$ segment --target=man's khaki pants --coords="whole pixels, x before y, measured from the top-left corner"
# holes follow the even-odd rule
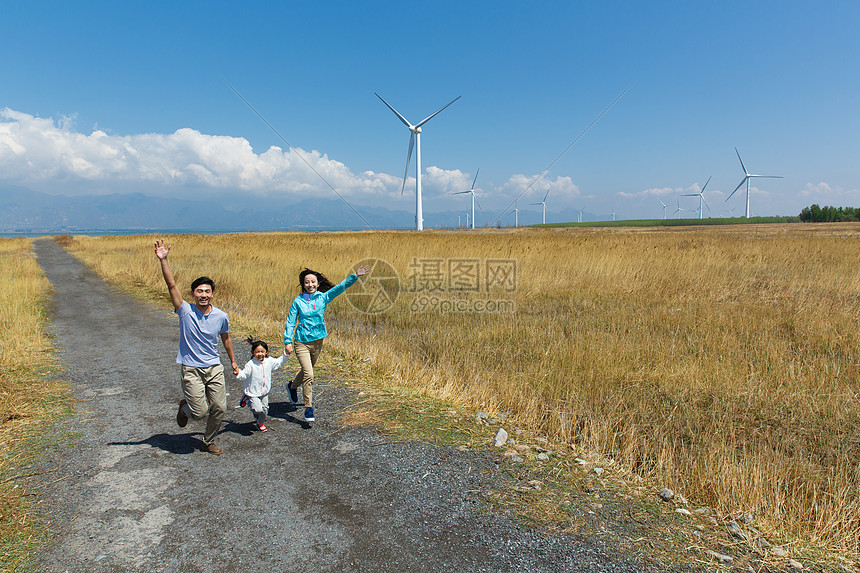
[[[226,393],[223,366],[219,364],[207,367],[193,367],[181,365],[181,386],[187,403],[183,410],[189,418],[198,421],[208,416],[204,438],[204,444],[209,444],[213,442],[226,412]]]

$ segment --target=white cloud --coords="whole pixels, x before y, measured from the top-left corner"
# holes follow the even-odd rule
[[[703,187],[697,182],[686,188],[673,188],[669,187],[653,188],[648,188],[641,191],[633,192],[617,192],[618,196],[630,199],[639,199],[654,198],[661,199],[672,196],[678,196],[688,194],[699,193]],[[724,194],[720,191],[711,189],[705,191],[706,202],[710,196],[721,196]]]
[[[114,184],[135,184],[160,187],[175,194],[185,188],[237,189],[254,194],[267,196],[297,194],[328,190],[329,183],[341,196],[368,199],[399,196],[401,178],[369,171],[354,174],[343,164],[317,151],[291,150],[286,152],[274,146],[257,156],[245,138],[208,135],[186,127],[171,134],[149,134],[114,136],[97,129],[88,135],[73,130],[74,117],[63,117],[58,122],[5,108],[0,111],[0,171],[4,180],[36,188],[59,182],[64,184],[64,193],[77,188],[91,192],[94,184],[104,189]],[[110,191],[121,192],[129,186],[118,185]]]
[[[798,194],[803,200],[818,204],[822,206],[852,206],[860,202],[860,189],[846,189],[838,186],[834,187],[825,182],[813,183],[809,182],[805,186]]]
[[[430,166],[425,169],[425,174],[422,180],[422,194],[425,186],[430,195],[442,195],[469,190],[472,182],[468,175],[459,170],[444,170],[435,166]],[[414,188],[415,181],[414,178],[409,178]],[[476,192],[480,190],[477,186]]]
[[[820,182],[816,184],[810,183],[806,184],[803,190],[799,192],[800,197],[815,199],[822,197],[832,196],[834,192],[833,188],[825,182]]]
[[[509,195],[534,202],[541,201],[546,195],[548,203],[550,196],[556,204],[567,204],[574,199],[581,197],[581,190],[568,176],[559,176],[554,180],[548,179],[544,176],[535,181],[535,176],[527,176],[523,174],[515,174],[502,186],[502,190]]]

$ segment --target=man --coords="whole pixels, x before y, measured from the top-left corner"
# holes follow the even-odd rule
[[[229,320],[227,314],[211,304],[215,287],[213,281],[207,277],[200,277],[191,284],[193,306],[183,300],[167,261],[170,246],[165,246],[163,239],[155,242],[155,254],[160,261],[162,273],[175,311],[179,317],[180,331],[179,350],[176,361],[181,367],[181,385],[184,397],[179,404],[176,420],[179,427],[185,427],[189,419],[200,420],[208,416],[204,438],[204,451],[216,455],[222,454],[222,450],[214,441],[226,411],[226,389],[223,370],[218,353],[218,338],[220,337],[231,362],[234,375],[239,373],[229,332]]]

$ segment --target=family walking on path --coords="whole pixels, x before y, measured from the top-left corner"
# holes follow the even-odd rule
[[[288,387],[291,401],[298,404],[298,388],[302,388],[305,409],[303,419],[307,422],[314,422],[313,395],[314,366],[322,350],[324,338],[328,336],[324,318],[326,305],[369,271],[369,266],[360,267],[338,285],[333,285],[323,274],[306,268],[298,277],[302,292],[291,304],[284,333],[284,354],[277,359],[269,357],[267,343],[249,338],[253,358],[240,371],[235,359],[227,314],[211,304],[215,289],[213,280],[203,275],[191,283],[193,306],[183,299],[167,261],[170,246],[162,239],[155,242],[155,253],[160,262],[162,272],[175,312],[179,317],[179,350],[176,361],[180,366],[180,378],[183,397],[179,404],[176,420],[179,427],[185,427],[190,419],[197,421],[207,419],[203,442],[205,451],[217,455],[223,451],[214,441],[226,412],[226,387],[223,368],[218,355],[218,341],[220,337],[229,358],[234,375],[245,382],[245,393],[241,405],[248,405],[254,414],[257,427],[260,431],[267,431],[265,423],[268,410],[268,395],[271,389],[271,372],[279,368],[292,353],[294,343],[300,370]]]

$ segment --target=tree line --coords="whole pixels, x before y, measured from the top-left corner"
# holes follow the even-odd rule
[[[803,208],[799,216],[800,222],[835,222],[860,221],[860,208],[827,206],[821,207],[816,203],[810,206]]]

